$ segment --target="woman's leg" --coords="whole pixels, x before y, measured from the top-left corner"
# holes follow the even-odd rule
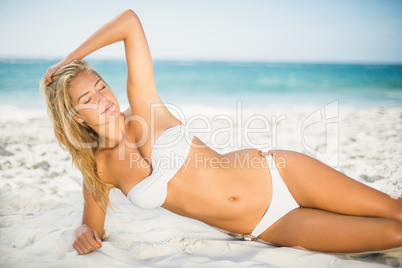
[[[272,150],[274,158],[280,174],[294,198],[302,207],[309,208],[313,208],[348,215],[378,217],[398,220],[402,222],[402,199],[393,199],[386,194],[363,184],[353,179],[313,158],[297,152],[278,150]]]
[[[300,246],[309,250],[325,252],[334,252],[343,253],[352,252],[375,251],[393,248],[402,246],[402,222],[395,220],[379,218],[342,215],[321,210],[306,208],[298,208],[285,215],[258,237],[264,240],[282,246]]]

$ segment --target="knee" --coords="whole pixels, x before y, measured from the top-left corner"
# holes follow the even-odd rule
[[[396,213],[398,220],[402,222],[402,198],[398,198],[398,208]]]
[[[390,214],[387,217],[391,219],[395,219],[401,222],[402,222],[402,198],[400,198],[391,201],[395,201],[394,206],[392,206],[390,211],[388,213]]]
[[[397,221],[393,221],[388,227],[386,231],[386,235],[387,239],[392,247],[402,247],[402,222]]]

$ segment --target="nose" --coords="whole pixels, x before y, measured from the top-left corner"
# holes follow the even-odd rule
[[[99,92],[98,91],[97,98],[98,104],[101,105],[102,103],[105,104],[107,99],[107,98],[103,93]]]
[[[99,109],[100,112],[104,111],[106,107],[107,99],[105,95],[99,92],[98,92],[97,96],[96,96]]]

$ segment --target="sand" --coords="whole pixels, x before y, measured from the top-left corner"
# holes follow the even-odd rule
[[[402,248],[383,252],[355,254],[329,254],[313,252],[297,248],[275,247],[255,242],[239,241],[224,234],[203,223],[176,215],[162,208],[150,211],[137,208],[130,203],[119,190],[112,191],[111,198],[117,209],[108,212],[105,225],[105,238],[102,248],[84,256],[78,255],[73,248],[74,232],[81,222],[83,200],[81,195],[82,179],[79,171],[72,166],[70,156],[59,147],[53,135],[52,127],[46,117],[28,118],[13,120],[8,119],[0,121],[0,267],[93,267],[97,266],[110,267],[140,266],[145,267],[340,267],[380,267],[384,266],[402,267]],[[260,145],[269,140],[269,147],[276,141],[276,147],[304,152],[326,161],[351,177],[395,197],[402,195],[402,167],[401,162],[402,142],[402,108],[339,109],[328,106],[325,117],[327,121],[308,125],[309,121],[316,122],[313,117],[324,111],[324,107],[296,109],[268,114],[266,110],[259,108],[244,110],[242,120],[234,121],[234,127],[244,124],[250,116],[259,114],[271,119],[272,114],[287,116],[277,124],[277,135],[258,133],[249,136],[252,141]],[[236,119],[236,111],[232,109],[214,109],[210,107],[193,106],[181,108],[189,118],[201,112],[212,121],[212,131],[226,126],[224,122],[212,119],[219,114],[225,114]],[[247,144],[240,143],[231,148],[215,148],[222,153],[239,148],[248,148]],[[201,133],[196,135],[206,142],[210,140],[211,133]],[[261,127],[261,122],[254,121],[254,127]],[[225,138],[223,134],[218,140],[222,142]],[[196,121],[192,126],[203,125]]]

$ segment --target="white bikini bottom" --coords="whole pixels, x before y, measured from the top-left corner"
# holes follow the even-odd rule
[[[271,202],[267,210],[260,221],[250,235],[249,240],[255,240],[258,236],[286,214],[295,209],[301,207],[299,205],[291,194],[285,183],[280,175],[276,166],[271,151],[265,156],[268,164],[271,176],[272,186],[272,197]],[[258,154],[262,155],[261,150]],[[242,237],[247,239],[247,236]]]
[[[230,232],[214,227],[217,229],[236,238],[241,238],[245,240],[249,240],[262,242],[273,245],[257,237],[266,230],[277,221],[285,215],[296,208],[300,208],[300,206],[293,197],[279,173],[271,152],[265,153],[259,151],[259,155],[266,158],[270,172],[271,176],[272,186],[272,197],[271,202],[268,208],[263,216],[260,221],[255,228],[251,233],[242,234]]]

